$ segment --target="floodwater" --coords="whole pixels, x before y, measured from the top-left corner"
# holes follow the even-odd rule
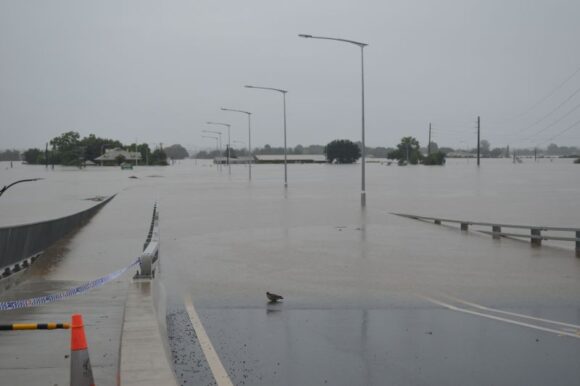
[[[507,160],[483,160],[479,169],[473,160],[449,160],[445,167],[367,165],[367,208],[360,207],[360,165],[289,165],[289,188],[283,189],[283,165],[254,165],[249,183],[247,166],[233,164],[230,176],[226,166],[221,172],[207,161],[186,160],[169,167],[137,167],[133,170],[97,167],[82,169],[0,164],[0,185],[22,178],[43,177],[41,181],[15,185],[0,198],[0,226],[60,217],[95,204],[86,198],[118,194],[53,257],[32,269],[29,275],[50,280],[89,280],[129,264],[140,252],[154,202],[159,202],[161,234],[161,278],[168,292],[168,324],[172,359],[179,384],[210,384],[214,381],[182,305],[183,296],[189,294],[233,384],[294,385],[419,385],[446,384],[510,385],[577,384],[580,372],[577,359],[580,355],[580,260],[574,257],[574,242],[545,242],[541,248],[531,248],[527,240],[495,239],[476,231],[462,232],[456,227],[411,220],[390,214],[394,212],[476,221],[580,228],[580,167],[569,160],[528,160],[519,165]],[[265,291],[283,294],[283,303],[267,304]]]

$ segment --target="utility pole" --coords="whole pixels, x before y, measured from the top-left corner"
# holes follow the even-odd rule
[[[480,164],[480,116],[478,116],[477,119],[477,165],[479,168]]]
[[[428,157],[431,153],[431,123],[429,123],[429,137],[427,151],[428,149]]]
[[[537,162],[537,148],[534,148],[534,161]]]

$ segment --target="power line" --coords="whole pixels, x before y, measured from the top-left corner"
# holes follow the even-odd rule
[[[545,127],[531,135],[525,138],[526,139],[532,138],[537,135],[556,125],[557,124],[574,112],[580,108],[580,103],[573,108],[564,115],[562,116],[558,119],[554,121],[549,125]]]
[[[567,77],[558,85],[551,91],[546,95],[538,100],[538,101],[522,112],[510,118],[499,121],[501,122],[496,122],[496,124],[504,122],[512,121],[513,120],[518,119],[526,115],[548,99],[552,96],[565,85],[580,72],[580,65],[575,71]]]
[[[539,144],[544,144],[548,142],[553,140],[563,134],[574,128],[578,125],[580,124],[580,120],[579,120],[574,123],[555,135],[549,138],[545,141]]]
[[[579,93],[580,93],[580,87],[579,87],[561,103],[555,108],[537,120],[532,124],[521,130],[518,132],[522,132],[527,130],[533,127],[544,120],[545,119],[550,116],[557,111],[565,104],[571,99]]]

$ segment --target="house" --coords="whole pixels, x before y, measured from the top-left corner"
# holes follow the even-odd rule
[[[138,161],[142,160],[141,152],[133,152],[124,150],[120,148],[114,148],[112,149],[106,149],[104,154],[99,157],[95,158],[95,161],[100,163],[101,165],[112,166],[116,166],[123,162],[129,162],[133,163],[138,164]]]
[[[327,161],[325,155],[316,155],[308,154],[300,155],[292,154],[287,156],[287,163],[297,164],[316,163],[326,163]],[[284,163],[284,155],[254,155],[255,163],[260,164],[273,164]]]
[[[248,164],[251,160],[251,163],[255,163],[255,161],[253,158],[245,156],[240,156],[236,158],[230,158],[229,160],[230,164]],[[227,164],[227,157],[214,157],[214,164]]]

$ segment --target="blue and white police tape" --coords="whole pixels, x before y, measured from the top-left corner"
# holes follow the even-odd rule
[[[122,275],[128,270],[139,263],[140,258],[138,258],[126,267],[99,278],[76,287],[60,292],[43,296],[26,299],[7,301],[0,301],[0,311],[13,310],[23,308],[36,306],[49,303],[73,296],[83,294],[91,289],[99,287],[117,278]]]

